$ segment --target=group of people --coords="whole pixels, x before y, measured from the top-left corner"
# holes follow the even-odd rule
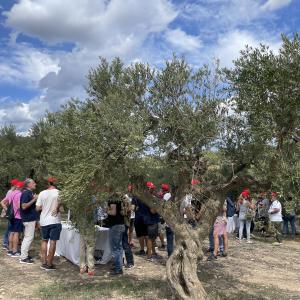
[[[245,239],[248,244],[253,243],[251,239],[251,233],[256,225],[258,231],[265,235],[273,235],[276,240],[273,245],[282,245],[282,234],[289,235],[289,222],[293,239],[296,234],[296,204],[290,196],[283,204],[279,201],[279,196],[277,192],[268,193],[262,191],[256,199],[250,196],[250,189],[244,189],[238,198],[236,202],[230,196],[226,198],[221,213],[217,218],[211,231],[209,237],[210,245],[209,250],[211,254],[207,260],[216,260],[218,255],[223,256],[227,256],[228,244],[228,234],[236,232],[237,243],[241,243]]]
[[[113,259],[113,269],[111,273],[113,276],[123,274],[123,265],[127,269],[131,269],[134,267],[133,242],[133,231],[135,230],[136,236],[139,242],[139,250],[135,253],[136,255],[145,256],[148,261],[155,261],[162,258],[156,251],[158,241],[160,240],[162,250],[166,249],[169,257],[172,254],[174,246],[174,234],[172,230],[155,210],[147,205],[134,195],[134,185],[129,184],[127,194],[113,193],[109,198],[105,209],[101,206],[97,206],[96,196],[92,201],[94,209],[94,223],[104,226],[109,228],[109,233],[110,243]],[[81,234],[80,251],[80,274],[87,273],[92,276],[95,271],[94,259],[93,258],[95,237],[93,236],[94,231],[87,232],[84,228],[91,228],[94,226],[85,224],[84,226],[79,225],[79,230]],[[147,181],[145,187],[156,197],[164,201],[168,201],[171,199],[170,186],[167,184],[163,184],[158,192],[153,182]],[[126,262],[123,263],[123,251],[124,253]],[[167,245],[165,245],[165,236],[166,234]]]
[[[133,241],[134,229],[139,243],[139,250],[134,254],[144,256],[150,261],[154,261],[162,257],[155,251],[159,241],[161,250],[166,249],[168,256],[171,256],[174,248],[174,233],[172,229],[155,210],[135,196],[134,185],[129,185],[127,194],[115,193],[110,195],[105,208],[97,204],[97,197],[93,196],[91,206],[80,212],[81,216],[75,222],[80,232],[80,274],[95,275],[94,249],[95,235],[94,225],[100,222],[102,226],[109,227],[110,244],[113,258],[112,276],[123,274],[123,266],[128,269],[134,268]],[[41,245],[40,254],[42,263],[41,268],[45,270],[54,270],[53,260],[56,248],[56,243],[59,239],[62,228],[61,222],[59,192],[56,186],[56,181],[55,177],[48,177],[47,182],[47,188],[37,195],[33,193],[37,184],[33,179],[27,178],[24,182],[16,179],[11,179],[11,188],[1,202],[3,210],[1,215],[9,219],[8,225],[3,242],[3,247],[12,258],[19,258],[20,264],[34,264],[33,258],[28,255],[34,236],[36,227],[40,227],[41,235]],[[267,231],[271,225],[277,244],[282,244],[282,221],[284,221],[283,232],[288,233],[288,221],[291,225],[292,235],[296,235],[295,220],[295,208],[291,199],[287,201],[283,209],[276,192],[272,192],[269,199],[266,193],[261,193],[256,201],[251,197],[249,189],[244,189],[235,202],[231,196],[227,197],[222,208],[219,213],[209,234],[210,252],[209,260],[216,260],[218,255],[227,257],[228,245],[228,234],[237,232],[237,240],[240,244],[245,237],[247,243],[251,243],[251,228],[256,220],[261,226],[260,231]],[[192,228],[196,228],[201,222],[201,202],[195,200],[195,195],[200,193],[198,180],[193,179],[191,183],[192,191],[183,198],[179,208],[181,216]],[[163,201],[172,201],[170,184],[163,183],[158,190],[150,180],[145,186],[153,196]],[[123,259],[123,251],[125,255],[126,263]],[[18,243],[22,240],[20,250]],[[91,219],[87,215],[92,215]]]
[[[9,220],[7,229],[4,236],[3,244],[3,248],[7,250],[7,255],[13,258],[19,258],[20,264],[30,264],[34,263],[33,259],[29,256],[29,252],[35,233],[36,226],[40,227],[42,240],[40,254],[42,263],[41,268],[45,270],[50,270],[55,268],[53,265],[53,258],[55,253],[56,241],[59,240],[61,229],[61,220],[59,210],[60,205],[58,196],[59,192],[55,185],[56,179],[50,176],[47,181],[48,187],[38,195],[33,193],[36,187],[36,183],[33,179],[27,178],[24,182],[17,179],[11,179],[11,188],[1,202],[3,210],[1,215]],[[20,250],[19,248],[19,241],[22,240]],[[49,240],[50,242],[48,247]]]
[[[80,233],[80,274],[88,273],[92,277],[95,273],[94,248],[95,239],[94,223],[101,221],[101,225],[109,227],[110,244],[113,258],[113,268],[111,275],[123,275],[123,250],[125,253],[126,262],[125,267],[129,269],[134,268],[134,257],[132,252],[133,242],[133,230],[135,229],[140,246],[140,250],[136,254],[146,256],[150,262],[160,258],[156,251],[156,240],[159,236],[162,249],[166,248],[164,236],[165,231],[167,236],[167,247],[168,255],[172,255],[174,236],[173,232],[156,211],[145,204],[134,196],[134,185],[129,185],[127,195],[115,193],[109,197],[105,210],[97,205],[97,200],[93,196],[91,208],[87,207],[86,211],[82,210],[82,216],[73,222],[78,226]],[[13,258],[18,258],[21,264],[34,264],[34,259],[28,255],[35,233],[36,227],[40,228],[41,238],[40,256],[42,261],[41,269],[48,270],[54,270],[53,260],[56,248],[56,243],[59,239],[62,228],[61,221],[59,191],[56,186],[56,181],[55,177],[48,177],[47,182],[47,188],[38,194],[34,194],[36,184],[34,180],[29,178],[22,182],[17,179],[11,179],[11,188],[1,202],[2,209],[2,216],[8,219],[8,226],[3,239],[3,249],[7,250],[7,255]],[[162,184],[160,192],[155,192],[155,196],[166,202],[171,198],[169,184]],[[152,182],[146,182],[146,188],[152,191],[157,189]],[[93,224],[89,224],[89,210],[94,214]],[[19,246],[21,240],[21,248]]]

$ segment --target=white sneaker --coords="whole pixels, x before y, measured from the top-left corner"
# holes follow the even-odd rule
[[[249,244],[253,244],[253,241],[249,240],[246,242]]]

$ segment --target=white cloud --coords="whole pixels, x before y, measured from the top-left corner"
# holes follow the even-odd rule
[[[46,110],[55,111],[71,97],[79,97],[83,100],[86,95],[84,87],[87,83],[86,76],[90,68],[97,65],[99,55],[110,59],[118,55],[126,62],[139,58],[143,55],[141,51],[144,42],[150,35],[166,31],[170,22],[175,19],[178,13],[170,0],[110,0],[64,0],[62,5],[61,0],[21,0],[12,6],[11,10],[3,13],[6,18],[5,25],[14,30],[11,34],[10,45],[7,43],[7,52],[12,51],[9,55],[0,52],[0,82],[23,83],[27,86],[32,84],[40,89],[42,96],[34,98],[27,103],[21,100],[15,100],[18,111],[23,108],[21,115],[27,118],[19,119],[15,115],[11,105],[2,108],[1,115],[6,114],[1,123],[14,121],[18,126],[22,130],[32,122],[41,117]],[[73,50],[69,52],[58,52],[54,50],[44,51],[24,45],[18,45],[18,36],[21,34],[37,38],[47,44],[53,45],[70,42],[74,45]],[[28,108],[27,113],[23,110]],[[18,49],[14,50],[15,45]]]
[[[194,23],[194,26],[198,26],[199,30],[203,35],[214,36],[219,32],[223,32],[231,30],[241,25],[243,26],[247,25],[260,18],[265,18],[265,17],[260,9],[260,1],[254,0],[227,0],[207,1],[201,0],[199,1],[189,2],[183,5],[181,15],[182,18]]]
[[[6,98],[0,98],[0,126],[12,124],[16,126],[18,133],[25,134],[29,129],[33,123],[40,119],[45,115],[45,110],[50,111],[51,109],[50,104],[43,94],[42,95],[32,98],[29,102],[25,103],[24,101],[14,99],[14,100]]]
[[[166,31],[165,36],[166,36],[166,40],[178,49],[180,50],[187,51],[195,51],[202,47],[202,43],[198,36],[193,36],[188,34],[179,28],[172,30],[171,29]]]
[[[15,84],[22,82],[31,87],[36,87],[40,79],[41,79],[49,73],[53,72],[57,73],[60,69],[58,65],[58,59],[54,58],[46,51],[38,50],[27,45],[15,45],[12,47],[8,47],[4,50],[0,50],[0,82],[7,82]]]
[[[210,62],[213,57],[220,58],[223,66],[229,66],[246,44],[257,46],[262,42],[269,44],[272,49],[278,49],[280,41],[271,39],[267,28],[262,25],[273,13],[268,12],[287,5],[292,1],[238,0],[203,0],[177,1],[165,0],[63,0],[19,0],[7,11],[3,14],[6,18],[5,25],[12,30],[6,49],[0,45],[0,83],[7,82],[36,88],[41,94],[27,102],[17,98],[13,104],[11,98],[6,105],[1,103],[0,116],[4,123],[14,122],[22,132],[44,114],[45,110],[55,111],[71,97],[85,98],[86,75],[91,67],[95,67],[99,62],[98,57],[103,56],[109,59],[119,55],[124,62],[139,61],[147,62],[160,66],[165,60],[170,58],[173,52],[184,53],[188,61],[196,67]],[[20,43],[18,38],[20,34],[38,38],[44,47]],[[67,41],[73,45],[73,50],[59,51],[49,45],[60,45],[61,50]],[[188,22],[183,30],[181,21]],[[14,113],[14,104],[18,115]],[[192,33],[186,28],[193,28]],[[172,30],[170,24],[176,19],[172,26]]]
[[[14,5],[10,11],[4,14],[7,18],[6,25],[19,31],[38,38],[49,43],[72,42],[80,46],[97,47],[106,47],[122,45],[130,37],[137,39],[144,38],[149,33],[162,31],[176,17],[177,13],[170,1],[166,0],[154,0],[150,1],[144,0],[113,0],[109,1],[99,0],[76,0],[76,5],[73,0],[63,0],[63,6],[61,0],[22,0]]]
[[[293,0],[267,0],[267,2],[263,5],[261,7],[262,10],[268,11],[272,11],[277,10],[289,5],[292,1]]]
[[[238,57],[242,49],[245,49],[245,46],[248,45],[254,47],[258,47],[260,43],[268,45],[273,51],[277,52],[281,44],[281,40],[279,40],[280,37],[276,37],[278,40],[267,39],[267,38],[256,35],[248,31],[244,31],[234,30],[223,35],[218,39],[217,43],[211,51],[215,57],[220,59],[221,64],[228,67],[232,66],[232,61]]]

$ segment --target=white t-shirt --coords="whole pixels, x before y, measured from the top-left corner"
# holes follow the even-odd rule
[[[36,204],[38,206],[42,206],[42,211],[40,217],[40,226],[44,226],[61,223],[61,217],[59,212],[56,216],[52,216],[52,213],[56,208],[58,204],[58,200],[59,192],[57,189],[49,189],[42,191],[39,195]]]
[[[184,216],[184,218],[188,217],[185,215],[185,209],[192,206],[192,201],[193,197],[192,194],[187,194],[183,199],[180,206],[180,214]]]
[[[270,221],[277,222],[281,222],[282,220],[282,208],[281,203],[277,200],[276,200],[272,202],[268,212],[269,213]],[[272,214],[270,213],[274,210],[272,209],[279,209],[279,212]]]
[[[166,192],[168,193],[164,194],[163,199],[164,200],[166,201],[170,200],[171,196],[171,193],[170,192]]]

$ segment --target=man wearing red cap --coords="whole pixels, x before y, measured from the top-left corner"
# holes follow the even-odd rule
[[[281,203],[278,201],[277,196],[278,198],[278,193],[276,192],[272,192],[271,195],[271,205],[268,212],[269,214],[270,221],[273,228],[274,234],[276,240],[277,241],[273,244],[278,245],[282,244],[282,235],[281,231],[282,217],[282,208]]]
[[[24,186],[24,181],[20,181],[15,184],[16,189],[10,193],[8,197],[7,198],[7,205],[12,205],[13,217],[10,221],[9,249],[8,254],[8,255],[12,257],[18,257],[20,256],[20,252],[18,250],[19,236],[20,234],[23,230],[23,226],[20,213],[20,199],[22,194],[22,190]]]
[[[10,181],[11,188],[7,193],[5,197],[1,202],[1,205],[3,208],[1,215],[2,218],[5,218],[6,212],[6,211],[4,208],[5,203],[7,199],[7,198],[12,191],[16,189],[16,183],[18,183],[18,179],[15,178]],[[10,223],[8,220],[7,229],[3,237],[3,249],[8,250],[9,239],[10,227]]]
[[[41,268],[45,270],[52,270],[56,268],[53,265],[53,260],[56,248],[56,243],[58,239],[59,241],[61,230],[62,230],[61,219],[59,209],[60,204],[59,199],[59,191],[56,187],[56,179],[53,177],[49,177],[47,181],[48,185],[48,188],[40,193],[37,200],[36,205],[36,210],[41,211],[40,220],[42,240],[41,245],[41,254],[42,264]],[[49,250],[47,256],[47,248],[49,239],[50,241],[50,245]]]

